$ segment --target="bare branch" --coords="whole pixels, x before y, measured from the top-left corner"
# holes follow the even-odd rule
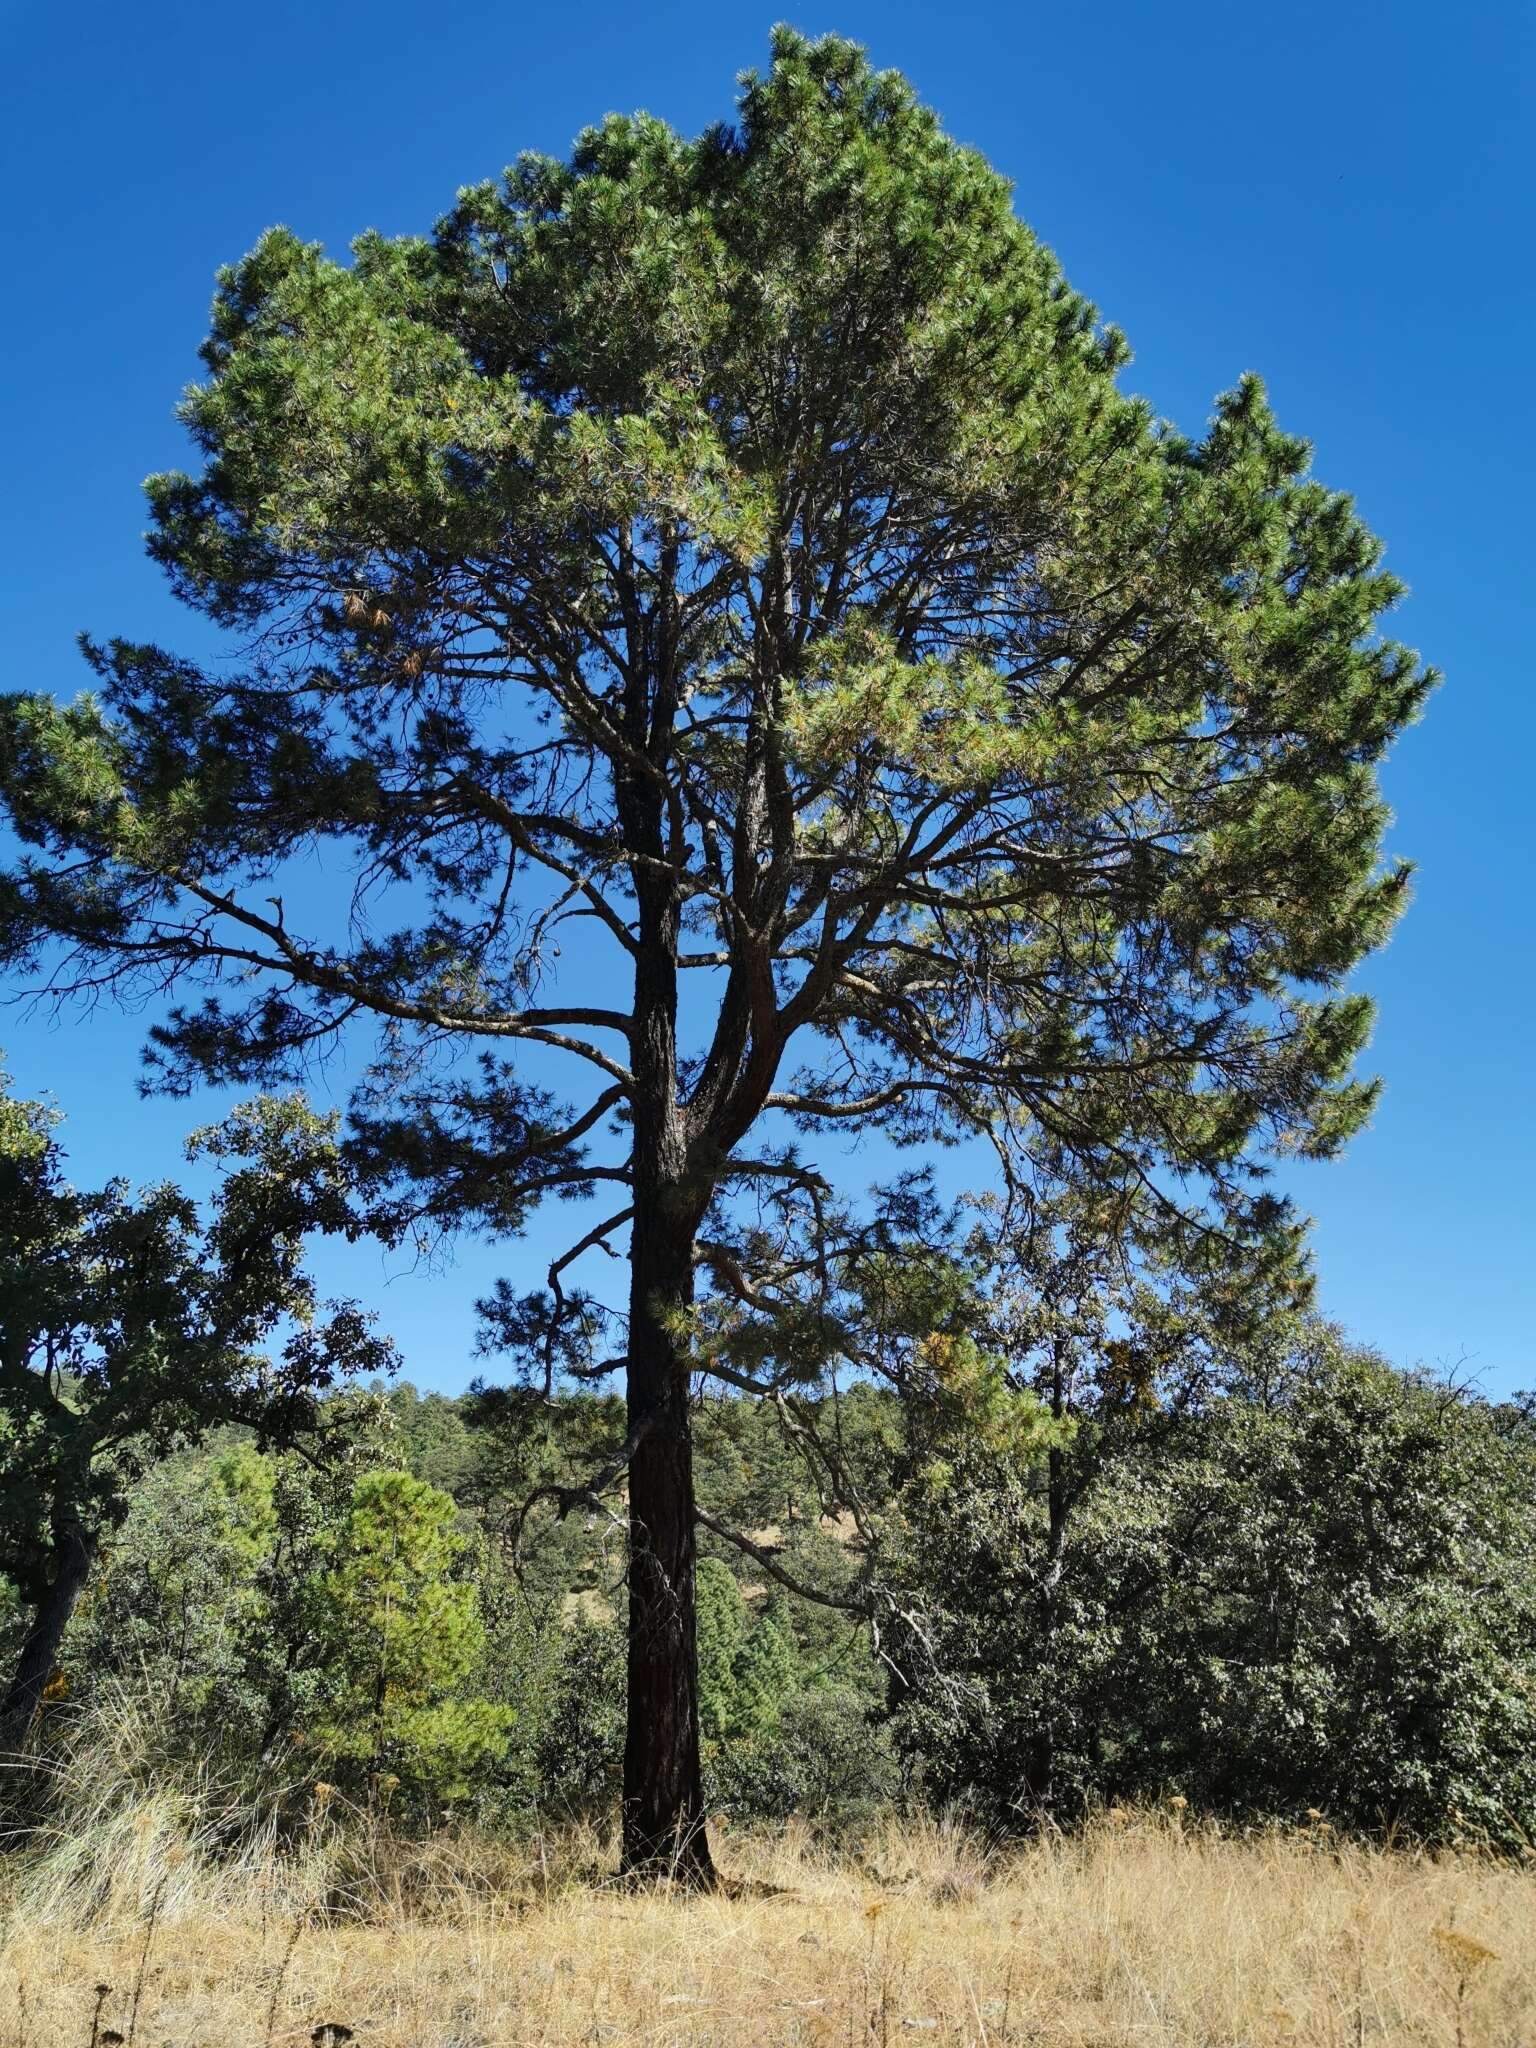
[[[765,1572],[792,1593],[816,1604],[865,1619],[870,1611],[866,1600],[837,1595],[804,1584],[784,1569],[768,1549],[722,1522],[706,1510],[696,1505],[694,1510],[695,1520],[718,1537],[752,1558]]]

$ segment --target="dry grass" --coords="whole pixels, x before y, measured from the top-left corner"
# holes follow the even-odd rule
[[[601,1883],[601,1844],[577,1841],[517,1852],[462,1840],[342,1861],[320,1841],[300,1864],[224,1871],[197,1850],[171,1842],[153,1816],[141,1818],[91,1875],[44,1861],[13,1875],[0,1949],[0,2043],[17,2048],[82,2048],[135,2034],[135,2048],[338,2044],[353,2034],[356,2048],[491,2048],[491,2044],[853,2044],[1224,2044],[1514,2044],[1536,2042],[1536,1874],[1470,1853],[1433,1859],[1334,1845],[1326,1833],[1245,1841],[1181,1826],[1178,1816],[1106,1820],[1078,1837],[991,1857],[958,1830],[894,1828],[853,1859],[820,1855],[802,1838],[722,1844],[737,1895],[691,1900],[629,1894]]]

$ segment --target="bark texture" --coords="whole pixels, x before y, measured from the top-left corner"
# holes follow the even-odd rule
[[[62,1517],[54,1532],[52,1574],[36,1606],[33,1621],[23,1641],[12,1678],[0,1705],[0,1753],[14,1754],[24,1747],[48,1682],[55,1669],[66,1628],[91,1572],[97,1541],[76,1516]]]
[[[622,1868],[628,1875],[670,1877],[707,1889],[716,1881],[706,1831],[699,1747],[696,1629],[696,1526],[689,1407],[691,1368],[687,1322],[694,1294],[694,1240],[708,1195],[690,1172],[687,1120],[677,1095],[677,948],[679,909],[676,890],[641,877],[636,888],[640,911],[631,1053],[635,1077],[634,1180],[626,1391],[630,1435],[628,1707],[624,1775]],[[660,845],[660,819],[651,803],[635,799],[637,835]]]
[[[649,1234],[662,1240],[635,1258],[629,1394],[630,1426],[645,1422],[630,1466],[630,1527],[628,1713],[624,1779],[623,1868],[633,1875],[672,1875],[694,1886],[712,1886],[714,1873],[707,1839],[700,1760],[696,1636],[696,1540],[687,1364],[666,1324],[687,1308],[691,1290],[691,1240],[680,1235],[667,1242],[664,1220]]]

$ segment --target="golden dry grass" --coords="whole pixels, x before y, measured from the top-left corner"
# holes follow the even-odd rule
[[[99,2027],[127,2036],[137,1986],[136,2048],[220,2048],[335,2041],[325,2022],[352,2028],[357,2048],[492,2048],[492,2044],[604,2044],[604,2048],[768,2044],[1191,2044],[1516,2044],[1536,2041],[1536,1874],[1472,1854],[1428,1858],[1334,1845],[1327,1835],[1231,1839],[1154,1816],[1098,1823],[1079,1836],[989,1857],[958,1830],[894,1827],[853,1858],[819,1854],[801,1838],[721,1845],[737,1894],[693,1900],[627,1893],[596,1881],[597,1844],[518,1852],[447,1840],[419,1852],[376,1853],[344,1880],[318,1849],[306,1865],[228,1873],[167,1845],[143,1819],[106,1881],[82,1888],[79,1872],[33,1871],[13,1887],[0,1954],[0,2042],[23,2048],[87,2048],[101,1984]]]

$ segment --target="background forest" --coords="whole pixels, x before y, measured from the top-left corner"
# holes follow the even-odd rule
[[[760,1556],[704,1533],[699,1571],[699,1689],[708,1801],[717,1823],[804,1821],[832,1840],[864,1834],[886,1813],[949,1809],[1004,1834],[1126,1803],[1173,1800],[1239,1822],[1316,1822],[1403,1839],[1526,1846],[1536,1832],[1536,1430],[1528,1402],[1495,1403],[1426,1375],[1402,1374],[1305,1316],[1272,1330],[1168,1404],[1100,1376],[1059,1444],[1033,1391],[1010,1393],[1008,1425],[978,1432],[963,1364],[937,1359],[937,1403],[858,1383],[791,1416],[730,1396],[703,1401],[695,1415],[701,1490]],[[469,1822],[520,1838],[573,1820],[609,1824],[619,1798],[624,1732],[624,1533],[614,1505],[538,1499],[540,1486],[623,1438],[621,1404],[573,1392],[538,1414],[494,1388],[455,1398],[382,1383],[323,1399],[311,1445],[275,1451],[230,1426],[139,1470],[115,1537],[94,1566],[50,1676],[27,1794],[10,1773],[12,1827],[88,1784],[92,1805],[167,1793],[196,1824],[303,1835],[321,1805],[415,1832]],[[834,1437],[861,1511],[827,1510],[797,1431]],[[9,1587],[3,1641],[14,1660],[24,1620]]]

